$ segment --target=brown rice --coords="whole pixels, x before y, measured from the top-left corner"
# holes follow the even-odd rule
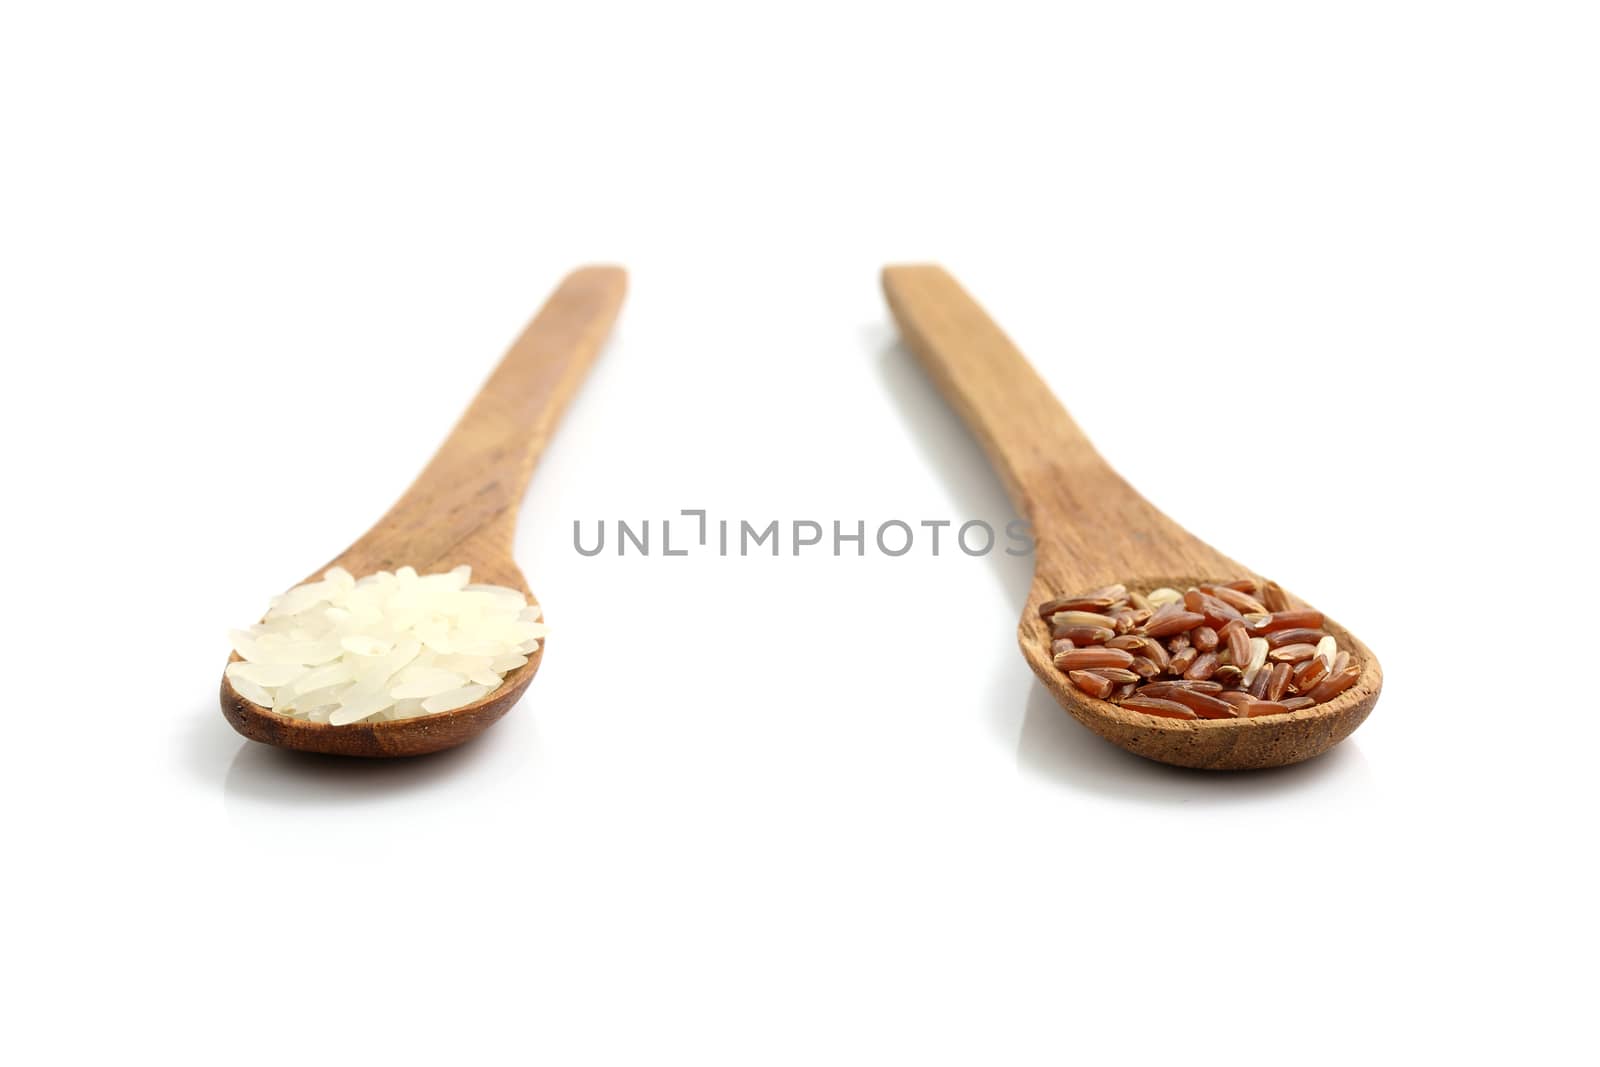
[[[1039,610],[1051,629],[1053,662],[1081,693],[1154,716],[1183,719],[1226,719],[1288,714],[1334,699],[1356,683],[1361,667],[1325,628],[1321,611],[1294,606],[1277,583],[1242,579],[1219,583],[1203,583],[1181,590],[1166,587],[1130,592],[1122,584],[1047,601]]]

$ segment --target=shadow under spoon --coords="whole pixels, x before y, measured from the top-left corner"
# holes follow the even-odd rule
[[[1288,713],[1263,717],[1191,720],[1158,717],[1089,696],[1076,688],[1052,661],[1050,626],[1038,610],[1047,600],[1120,583],[1136,591],[1260,577],[1181,528],[1137,493],[1105,462],[1023,355],[954,279],[937,265],[888,266],[882,273],[885,295],[905,340],[950,404],[966,422],[1037,537],[1034,578],[1019,625],[1018,642],[1030,667],[1064,709],[1100,736],[1136,754],[1165,763],[1205,769],[1253,769],[1293,764],[1325,752],[1360,726],[1377,701],[1383,678],[1376,657],[1349,631],[1325,617],[1322,627],[1361,665],[1355,684],[1330,700]],[[1289,593],[1291,608],[1306,606]]]
[[[470,564],[475,581],[513,587],[538,603],[512,556],[516,514],[535,466],[559,418],[608,336],[627,289],[625,272],[619,267],[591,266],[569,274],[509,350],[429,464],[402,497],[366,534],[310,577],[312,581],[333,565],[359,576],[409,565],[424,573]],[[476,702],[451,711],[400,720],[329,725],[278,714],[241,697],[224,675],[221,687],[222,713],[238,732],[255,741],[296,750],[365,757],[413,756],[446,750],[473,738],[504,715],[520,699],[543,660],[544,642],[524,665],[507,674],[498,688]]]

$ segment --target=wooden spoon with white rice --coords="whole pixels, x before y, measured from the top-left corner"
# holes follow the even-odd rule
[[[610,332],[626,291],[626,273],[616,266],[581,267],[567,277],[512,346],[438,452],[404,495],[372,529],[302,585],[277,598],[263,622],[234,634],[235,649],[221,685],[222,712],[236,730],[251,740],[297,750],[367,757],[413,756],[449,749],[474,737],[504,715],[523,694],[542,661],[544,629],[536,600],[511,555],[516,516],[529,479],[558,419]]]

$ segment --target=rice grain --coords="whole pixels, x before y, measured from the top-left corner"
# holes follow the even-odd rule
[[[1316,705],[1347,690],[1359,676],[1360,668],[1324,629],[1322,613],[1293,606],[1277,584],[1240,578],[1227,582],[1198,584],[1183,590],[1163,587],[1144,593],[1116,586],[1047,601],[1040,609],[1053,634],[1052,661],[1084,695],[1165,717],[1215,719],[1280,715]],[[461,676],[475,684],[481,678],[468,670]]]
[[[471,704],[500,688],[506,674],[525,665],[547,632],[538,609],[516,588],[470,584],[471,568],[463,565],[439,574],[421,575],[410,566],[356,578],[341,568],[331,568],[322,578],[273,598],[262,623],[229,634],[240,661],[228,665],[226,676],[239,696],[278,714],[336,726],[366,721],[386,721],[449,711]]]

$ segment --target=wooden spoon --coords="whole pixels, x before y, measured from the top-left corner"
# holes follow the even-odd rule
[[[1045,601],[1118,583],[1138,591],[1259,577],[1191,535],[1145,500],[1108,466],[1024,357],[955,280],[937,265],[890,266],[882,272],[886,297],[908,345],[981,444],[1022,516],[1031,522],[1037,539],[1034,579],[1019,627],[1019,644],[1033,671],[1068,712],[1102,737],[1146,758],[1187,767],[1218,769],[1262,768],[1296,763],[1326,751],[1357,728],[1375,705],[1383,677],[1376,657],[1347,630],[1327,619],[1322,627],[1362,666],[1356,684],[1330,701],[1287,714],[1255,718],[1186,720],[1156,717],[1085,695],[1052,663],[1050,631],[1038,608]]]
[[[537,604],[512,556],[516,513],[530,477],[560,415],[600,349],[618,312],[626,287],[626,273],[619,267],[599,266],[575,270],[562,283],[510,349],[427,467],[392,509],[358,541],[311,576],[312,581],[334,564],[358,576],[409,565],[422,574],[443,571],[464,563],[472,567],[474,581],[518,588]],[[280,715],[242,698],[224,676],[221,689],[222,712],[238,732],[253,740],[297,750],[367,757],[411,756],[445,750],[471,739],[503,716],[521,697],[542,661],[543,643],[526,664],[507,675],[499,688],[476,703],[448,712],[395,721],[329,725]]]

